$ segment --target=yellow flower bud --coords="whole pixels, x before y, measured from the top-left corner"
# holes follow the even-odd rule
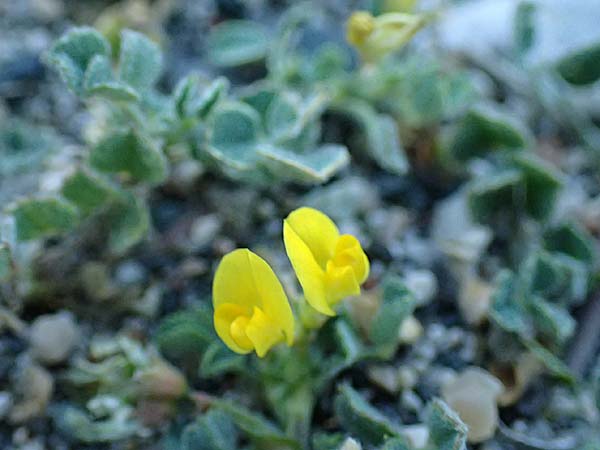
[[[373,16],[368,11],[355,11],[350,17],[347,24],[347,40],[354,45],[362,45],[365,41],[375,28],[375,21]]]
[[[368,12],[358,11],[350,16],[347,25],[347,40],[356,48],[365,62],[375,62],[390,53],[398,50],[408,43],[412,38],[427,22],[427,16],[394,12],[386,13],[373,18]]]
[[[320,211],[304,206],[292,212],[284,221],[284,240],[286,251],[303,290],[306,300],[313,308],[322,313],[331,316],[335,315],[333,308],[337,303],[346,297],[360,294],[360,285],[367,279],[369,272],[369,261],[357,239],[351,235],[340,235],[337,227],[331,219]]]
[[[271,347],[285,340],[290,347],[294,338],[294,318],[286,295],[281,284],[268,264],[261,258],[247,249],[237,249],[225,256],[217,268],[213,284],[214,325],[218,335],[229,348],[235,352],[243,354],[255,351],[259,357],[263,357]]]

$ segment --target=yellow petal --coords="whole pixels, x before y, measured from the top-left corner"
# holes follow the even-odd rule
[[[252,252],[248,252],[250,265],[255,284],[260,300],[259,306],[266,316],[280,327],[284,334],[287,344],[292,346],[294,337],[294,317],[288,299],[280,282],[271,268],[262,258]]]
[[[308,248],[316,261],[321,268],[325,270],[327,262],[333,255],[336,243],[339,237],[339,232],[337,227],[333,221],[325,214],[315,209],[307,207],[303,207],[293,211],[285,220],[285,221]]]
[[[327,269],[326,277],[327,297],[329,304],[334,305],[346,297],[360,294],[360,286],[356,278],[354,271],[351,266],[337,267],[331,260]]]
[[[284,336],[281,329],[278,324],[266,315],[259,308],[255,308],[253,315],[248,324],[245,331],[248,338],[252,343],[258,356],[262,358],[270,348],[283,340]]]
[[[363,283],[368,277],[370,266],[368,259],[359,242],[354,236],[346,234],[340,237],[336,245],[333,261],[337,266],[351,266],[354,272],[359,285]]]
[[[218,306],[226,303],[239,305],[244,311],[243,315],[250,317],[254,306],[262,306],[254,279],[250,261],[251,252],[247,249],[236,249],[223,257],[216,271],[213,283],[213,306],[216,311]]]
[[[240,340],[238,335],[237,339],[232,336],[232,331],[236,332],[236,326],[232,327],[233,323],[240,317],[244,317],[245,309],[235,304],[225,303],[217,306],[214,313],[214,324],[217,334],[230,349],[237,353],[242,354],[250,353],[253,349],[252,346],[240,346],[238,343]]]
[[[309,247],[301,238],[292,227],[286,218],[283,229],[284,241],[287,254],[298,279],[303,289],[306,301],[315,309],[323,314],[330,316],[335,315],[327,300],[324,271],[317,262]]]

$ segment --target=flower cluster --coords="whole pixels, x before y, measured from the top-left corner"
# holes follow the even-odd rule
[[[232,351],[243,354],[254,351],[262,358],[272,346],[284,341],[291,347],[294,339],[294,319],[289,301],[279,280],[269,265],[260,257],[247,249],[237,249],[223,257],[216,271],[213,286],[214,324],[218,335]],[[346,297],[360,294],[360,285],[367,279],[369,272],[369,260],[355,236],[340,233],[334,222],[320,211],[305,206],[294,211],[284,220],[283,233],[286,252],[303,290],[305,299],[316,311],[329,316],[335,315],[334,306]]]

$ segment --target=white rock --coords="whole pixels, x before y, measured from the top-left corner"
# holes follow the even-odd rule
[[[423,332],[423,327],[419,321],[413,316],[409,316],[403,321],[401,326],[399,330],[399,341],[404,344],[411,344],[415,342],[422,336]]]
[[[465,263],[473,263],[477,261],[492,239],[492,233],[489,228],[476,224],[471,218],[466,201],[466,193],[458,192],[438,204],[433,213],[431,228],[431,233],[434,241],[445,254]]]
[[[498,423],[498,417],[497,398],[502,394],[504,387],[500,381],[483,369],[476,367],[469,367],[452,380],[446,383],[442,388],[442,396],[449,406],[456,411],[469,428],[468,441],[472,443],[480,443],[494,436]]]
[[[493,291],[493,287],[485,281],[475,276],[468,276],[462,280],[458,299],[460,312],[466,322],[472,325],[479,325],[486,319],[491,305],[491,300]]]
[[[344,442],[340,448],[340,450],[362,450],[362,447],[359,442],[358,442],[352,438],[347,438]]]
[[[190,242],[192,246],[191,251],[198,250],[212,243],[219,232],[222,225],[221,219],[215,214],[208,214],[198,218],[192,223],[190,231]]]
[[[13,399],[11,393],[6,391],[1,391],[0,394],[0,420],[1,420],[7,415],[11,408],[13,403]]]
[[[77,343],[79,336],[79,331],[72,314],[65,311],[59,313],[40,316],[31,324],[29,340],[32,356],[42,363],[50,365],[60,363],[67,359]]]
[[[404,276],[404,281],[406,286],[413,294],[419,306],[429,303],[435,296],[438,290],[438,286],[437,279],[431,271],[427,270],[410,270]]]
[[[399,370],[392,366],[370,366],[368,369],[367,374],[369,378],[373,383],[391,393],[397,393],[400,388]]]
[[[427,426],[422,424],[415,425],[410,425],[403,427],[402,431],[404,435],[412,446],[414,448],[418,450],[425,448],[428,442],[429,438],[429,430]]]

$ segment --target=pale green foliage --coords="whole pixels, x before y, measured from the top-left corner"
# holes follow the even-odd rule
[[[567,56],[560,61],[557,66],[557,70],[565,80],[574,85],[588,85],[600,79],[600,43],[597,43],[584,49]]]
[[[335,399],[335,407],[336,415],[344,428],[353,435],[357,437],[363,442],[375,445],[382,444],[386,438],[400,435],[400,430],[398,425],[394,423],[377,409],[371,405],[355,390],[350,385],[344,384],[339,387],[339,391]]]
[[[207,41],[208,55],[209,60],[215,65],[225,67],[237,66],[262,60],[266,57],[269,45],[269,39],[266,31],[263,26],[255,22],[244,20],[230,20],[222,23],[212,29]]]
[[[468,428],[462,421],[456,412],[453,411],[449,406],[439,399],[434,399],[429,407],[428,422],[430,431],[429,444],[428,449],[435,450],[466,450],[466,440]]]
[[[13,212],[15,219],[17,231],[17,238],[20,240],[26,240],[35,239],[67,231],[74,227],[78,220],[78,214],[76,208],[69,203],[55,198],[49,198],[45,199],[31,199],[22,201],[15,205]]]
[[[229,415],[221,410],[213,409],[204,414],[195,421],[187,425],[181,435],[180,450],[235,450],[237,447],[237,431]]]
[[[492,222],[500,215],[516,215],[524,213],[537,220],[546,220],[552,212],[557,195],[562,185],[561,175],[554,169],[532,154],[526,153],[519,153],[515,155],[502,155],[494,169],[494,173],[474,179],[470,186],[469,193],[469,205],[474,218],[482,222]]]
[[[45,56],[47,63],[57,71],[71,90],[85,99],[104,101],[100,138],[91,143],[86,167],[79,169],[65,180],[61,194],[76,206],[81,215],[101,214],[108,224],[110,251],[121,254],[144,238],[150,226],[149,215],[144,199],[149,187],[166,181],[169,174],[169,148],[183,145],[189,157],[195,157],[226,176],[255,184],[270,185],[274,182],[324,183],[349,162],[348,151],[341,145],[320,143],[320,117],[324,107],[324,96],[315,95],[303,100],[295,91],[276,88],[260,88],[238,100],[228,95],[228,82],[222,77],[210,82],[195,74],[185,77],[168,97],[159,93],[155,86],[162,73],[163,57],[159,46],[140,33],[128,30],[123,31],[116,61],[105,38],[92,28],[74,28],[58,40]],[[215,64],[234,65],[263,58],[268,48],[266,34],[259,25],[250,22],[238,21],[223,24],[215,28],[208,41]],[[19,237],[29,239],[69,231],[76,221],[54,219],[60,222],[43,227],[38,225],[39,231],[18,230]],[[259,107],[250,100],[263,92],[268,100]],[[145,187],[131,193],[131,182]],[[29,226],[22,220],[18,220],[17,229]],[[102,172],[111,177],[106,179],[95,172]]]

